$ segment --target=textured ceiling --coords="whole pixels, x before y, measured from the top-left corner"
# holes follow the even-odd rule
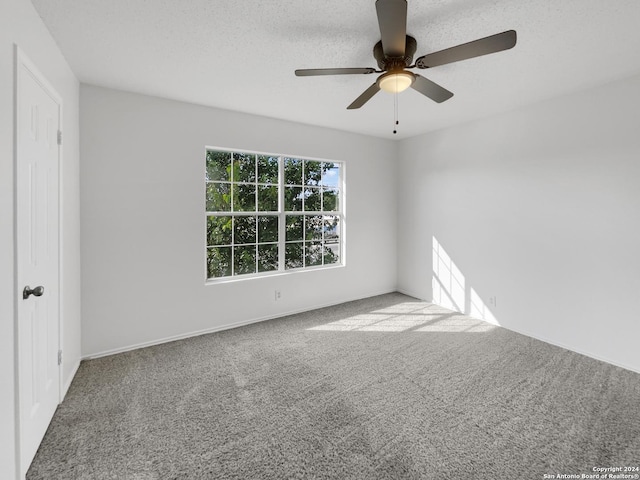
[[[394,96],[381,91],[360,110],[346,111],[346,107],[375,80],[375,75],[353,75],[298,78],[293,73],[296,68],[377,67],[371,51],[379,36],[374,0],[275,1],[203,0],[32,0],[80,81],[86,83],[387,138],[405,138],[640,73],[640,0],[408,0],[407,32],[418,40],[417,56],[511,29],[518,31],[518,44],[508,51],[418,72],[455,93],[454,98],[439,105],[411,89],[398,95],[400,130],[393,136]]]

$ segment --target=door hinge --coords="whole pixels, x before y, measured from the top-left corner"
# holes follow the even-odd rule
[[[59,350],[58,353],[58,365],[61,365],[62,363],[62,350]]]
[[[62,145],[62,131],[60,130],[58,130],[57,135],[57,143],[58,145]]]

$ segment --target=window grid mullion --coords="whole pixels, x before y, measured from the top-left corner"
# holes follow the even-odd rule
[[[284,157],[279,155],[278,160],[278,271],[281,272],[285,270],[285,253],[286,244],[285,246],[286,232],[286,213],[284,213],[285,207],[285,189],[284,185],[285,181],[284,174]]]
[[[229,173],[229,200],[231,204],[229,206],[229,211],[231,214],[231,254],[230,258],[231,266],[231,278],[236,274],[235,269],[235,258],[236,250],[235,246],[236,242],[236,218],[234,214],[235,211],[234,206],[233,198],[235,194],[235,190],[233,187],[233,159],[233,152],[231,152],[231,170]]]
[[[258,189],[257,185],[258,179],[258,163],[257,154],[253,154],[254,168],[254,183],[253,181],[254,189],[254,228],[255,234],[254,259],[254,274],[258,272]]]
[[[302,166],[301,170],[302,174],[301,183],[302,205],[303,220],[302,241],[302,268],[304,269],[306,266],[306,239],[307,217],[305,213],[306,211],[306,195],[305,197],[306,189],[305,184],[306,164],[306,160],[302,159]]]

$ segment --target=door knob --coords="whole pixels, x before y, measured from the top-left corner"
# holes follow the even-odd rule
[[[33,289],[32,289],[28,286],[26,286],[23,291],[23,299],[26,299],[31,295],[38,297],[42,296],[44,292],[44,287],[42,286],[38,286]]]

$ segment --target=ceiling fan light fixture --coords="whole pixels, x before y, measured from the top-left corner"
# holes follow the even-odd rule
[[[404,71],[389,72],[379,77],[377,81],[380,89],[390,93],[399,93],[405,90],[411,86],[415,80],[415,76],[410,72],[402,70]]]

